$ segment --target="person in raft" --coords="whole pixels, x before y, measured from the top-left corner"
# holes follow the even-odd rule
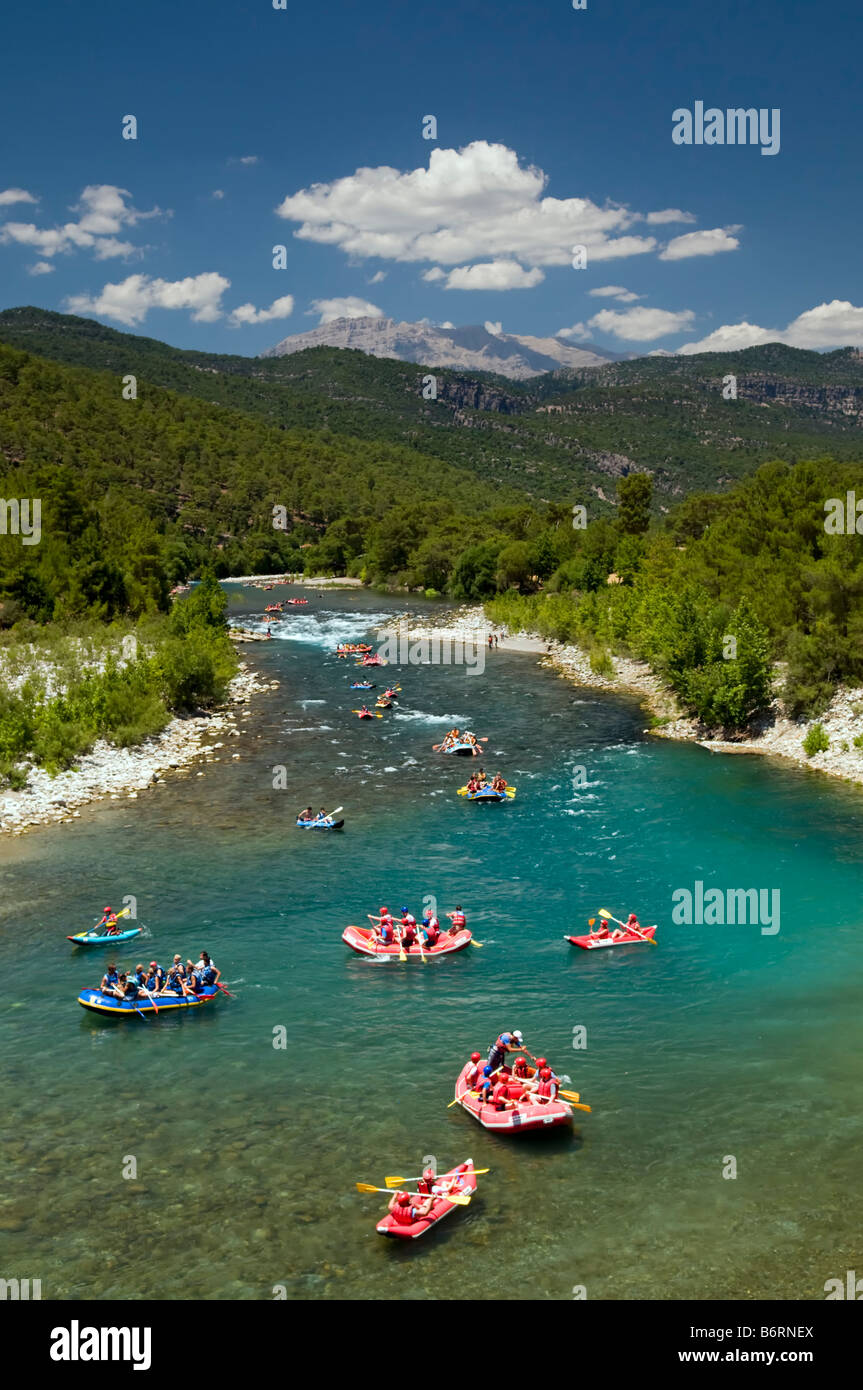
[[[546,1066],[538,1070],[538,1080],[523,1092],[523,1099],[531,1103],[544,1103],[557,1099],[559,1086],[549,1067]]]
[[[103,917],[94,929],[94,934],[98,934],[100,929],[104,928],[103,935],[114,935],[119,934],[118,918],[111,907],[107,906],[104,910]]]
[[[434,947],[437,943],[441,934],[440,924],[437,916],[433,914],[429,908],[425,908],[420,925],[425,939],[424,945],[429,948]]]
[[[119,977],[114,963],[110,962],[107,966],[100,985],[100,991],[102,994],[114,996],[122,998],[123,994],[119,989]]]
[[[524,1045],[523,1036],[520,1030],[514,1030],[510,1032],[503,1032],[491,1046],[488,1056],[488,1063],[492,1070],[496,1070],[505,1060],[507,1054],[511,1052],[523,1052],[534,1061],[537,1060]]]
[[[466,917],[459,903],[454,911],[445,914],[451,921],[450,934],[454,935],[466,928]]]
[[[200,954],[200,958],[196,964],[195,969],[198,973],[203,986],[212,986],[217,985],[221,977],[221,971],[216,968],[211,958],[207,952],[202,950]]]
[[[407,907],[401,908],[401,919],[399,925],[402,943],[405,948],[409,948],[417,942],[417,924],[416,919],[409,911]]]
[[[508,784],[500,773],[496,773],[492,782],[492,789],[497,792],[502,792],[506,790]]]
[[[396,939],[394,919],[386,906],[382,906],[379,914],[376,918],[371,914],[366,914],[376,929],[376,935],[384,945],[389,945],[395,944]]]
[[[433,1195],[429,1195],[414,1202],[412,1195],[406,1192],[395,1192],[388,1205],[388,1210],[396,1223],[402,1225],[411,1225],[418,1221],[425,1219],[430,1213],[436,1199]]]
[[[469,1090],[475,1090],[483,1073],[482,1061],[481,1054],[475,1050],[471,1055],[470,1060],[470,1069],[465,1076],[465,1081]]]
[[[358,716],[368,716],[372,713],[364,703],[358,712]]]
[[[315,818],[311,806],[307,806],[304,810],[297,815],[297,820],[301,822],[306,822],[313,821]]]
[[[436,1197],[446,1197],[453,1193],[464,1193],[466,1186],[466,1180],[464,1176],[467,1170],[467,1164],[460,1164],[453,1174],[439,1177],[435,1175],[434,1169],[430,1166],[425,1169],[423,1174],[417,1183],[418,1191],[424,1194],[430,1194]]]
[[[144,987],[147,992],[151,994],[157,994],[161,992],[164,986],[165,975],[161,966],[155,960],[150,963],[148,972],[145,980]]]

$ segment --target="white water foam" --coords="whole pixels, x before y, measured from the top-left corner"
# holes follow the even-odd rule
[[[447,724],[460,727],[467,722],[464,716],[449,714],[437,715],[418,710],[410,711],[397,711],[393,717],[398,721],[412,721],[430,724]]]

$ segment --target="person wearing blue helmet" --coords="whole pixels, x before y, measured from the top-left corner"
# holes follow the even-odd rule
[[[406,949],[416,943],[417,937],[417,926],[416,919],[409,911],[407,907],[403,907],[401,910],[400,930],[402,943]]]

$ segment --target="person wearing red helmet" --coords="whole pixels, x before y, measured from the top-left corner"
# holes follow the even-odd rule
[[[553,1077],[551,1069],[546,1066],[541,1069],[539,1073],[539,1082],[535,1094],[537,1099],[546,1100],[556,1100],[558,1092],[558,1082]]]
[[[110,906],[106,906],[103,913],[103,917],[94,929],[97,934],[100,929],[104,927],[103,935],[112,935],[119,934],[119,928],[117,924],[117,917]]]
[[[410,1194],[406,1192],[395,1192],[388,1205],[388,1210],[394,1221],[401,1225],[411,1225],[429,1215],[436,1199],[430,1195],[415,1203],[412,1198],[417,1194]]]
[[[482,1058],[479,1052],[474,1051],[471,1055],[470,1060],[470,1068],[465,1077],[466,1084],[469,1090],[476,1089],[482,1073]]]
[[[529,1079],[530,1075],[530,1070],[527,1060],[524,1056],[518,1056],[513,1064],[512,1071],[512,1075],[515,1080],[524,1081]]]
[[[396,942],[394,920],[387,907],[383,905],[377,918],[371,914],[367,914],[372,924],[378,928],[379,938],[383,944],[391,945]]]
[[[509,1097],[508,1078],[504,1076],[501,1076],[491,1090],[490,1103],[496,1111],[512,1108],[514,1101]]]

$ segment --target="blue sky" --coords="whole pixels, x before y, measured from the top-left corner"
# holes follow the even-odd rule
[[[0,166],[0,302],[74,311],[181,346],[252,354],[335,315],[373,310],[398,319],[502,324],[504,331],[585,341],[628,352],[745,345],[777,338],[805,347],[863,346],[860,148],[863,17],[858,3],[638,4],[633,0],[590,0],[581,12],[568,0],[437,0],[434,5],[378,0],[273,6],[272,0],[149,0],[129,8],[92,0],[83,7],[51,1],[4,16],[3,154]],[[780,109],[780,152],[764,156],[759,145],[674,144],[671,114],[698,101],[715,108]],[[587,268],[571,268],[571,247],[587,245]],[[123,116],[137,117],[138,139],[121,138]],[[422,118],[437,117],[437,141],[422,139]],[[287,268],[273,269],[272,247],[287,246]]]

